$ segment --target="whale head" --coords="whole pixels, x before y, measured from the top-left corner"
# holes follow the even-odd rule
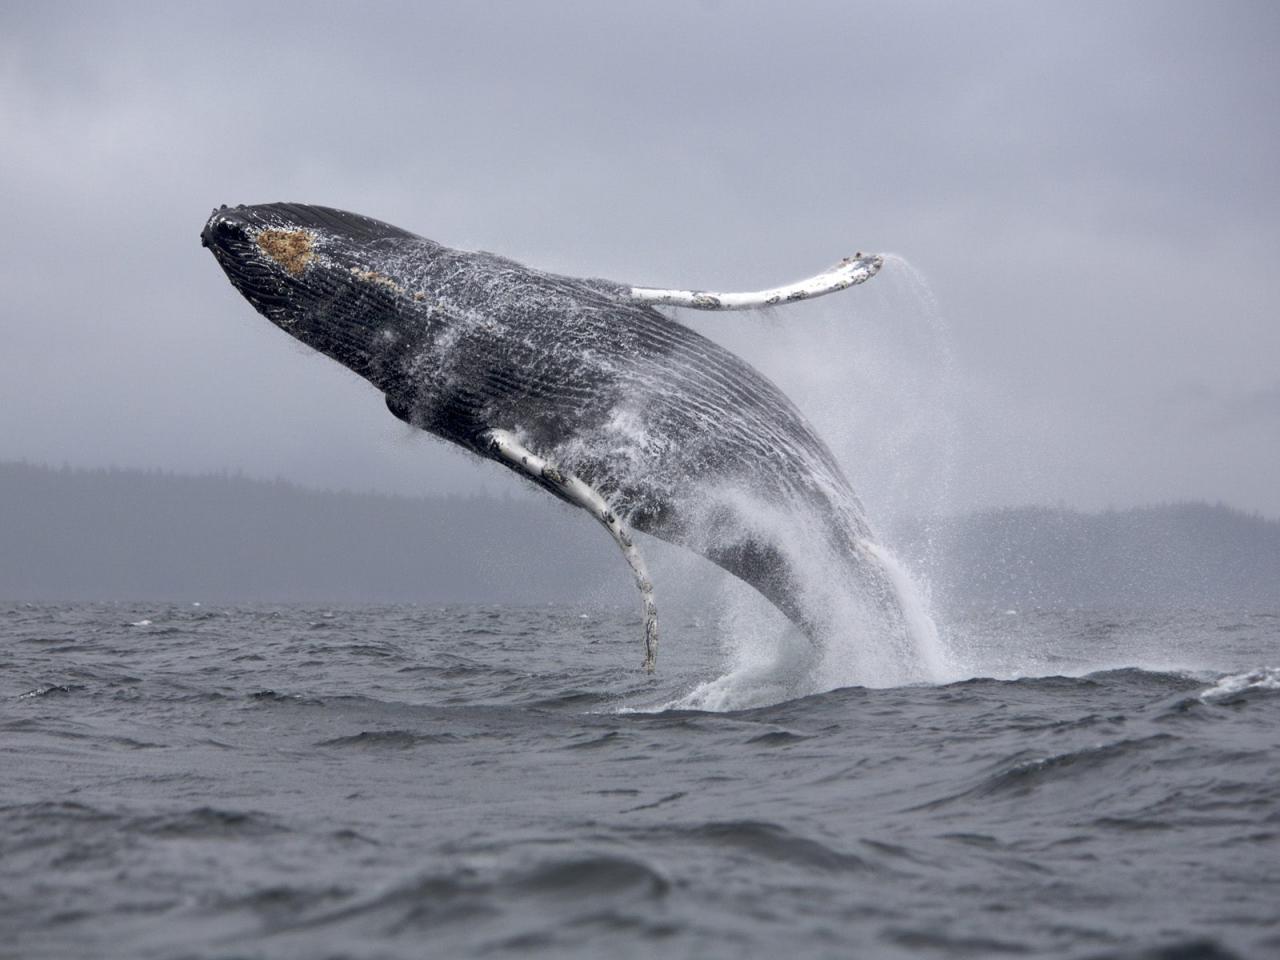
[[[434,243],[375,219],[324,207],[286,203],[250,206],[222,207],[212,212],[201,234],[201,244],[210,250],[236,289],[261,313],[284,331],[375,382],[382,358],[411,331],[403,307],[414,298],[407,279],[394,266],[416,255],[429,255]]]

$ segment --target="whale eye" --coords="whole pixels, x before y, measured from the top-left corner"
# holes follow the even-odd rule
[[[300,276],[313,256],[313,239],[310,231],[267,229],[259,232],[256,238],[257,245],[265,254],[278,263],[288,272],[295,276]]]

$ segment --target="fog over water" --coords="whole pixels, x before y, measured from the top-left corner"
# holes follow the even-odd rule
[[[1198,497],[1280,516],[1280,325],[1278,163],[1279,13],[1270,5],[1123,4],[706,4],[383,4],[365,11],[326,5],[7,4],[0,11],[0,189],[6,200],[0,243],[0,459],[278,476],[308,485],[405,493],[506,491],[509,479],[393,421],[367,385],[281,336],[236,296],[196,238],[215,204],[296,200],[357,209],[457,247],[491,249],[552,270],[653,284],[753,288],[808,274],[859,248],[898,252],[923,273],[945,319],[946,355],[900,262],[850,294],[762,317],[685,318],[778,381],[833,444],[875,518],[921,507],[893,502],[944,448],[952,453],[944,495],[951,510],[1056,501],[1087,510]],[[935,387],[949,355],[947,394]]]

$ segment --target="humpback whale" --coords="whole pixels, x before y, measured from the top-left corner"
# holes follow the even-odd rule
[[[895,587],[857,497],[832,453],[781,390],[740,358],[656,308],[664,304],[714,310],[766,306],[823,295],[866,281],[880,269],[882,258],[860,253],[809,279],[749,294],[656,288],[546,273],[491,253],[458,251],[369,217],[320,206],[278,203],[218,208],[200,234],[235,288],[274,325],[358,374],[384,394],[388,411],[405,422],[503,465],[591,516],[608,530],[632,570],[644,607],[644,669],[654,669],[659,626],[652,584],[632,529],[689,548],[751,585],[814,640],[833,627],[822,599],[807,588],[798,568],[805,558],[788,545],[784,527],[795,522],[813,533],[829,566],[823,576],[878,611],[883,629],[901,637],[907,629]]]

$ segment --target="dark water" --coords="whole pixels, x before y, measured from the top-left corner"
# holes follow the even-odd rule
[[[725,677],[731,657],[706,626],[670,623],[656,680],[642,676],[634,611],[371,608],[345,609],[8,605],[0,608],[0,955],[20,957],[848,957],[1280,957],[1280,670],[1280,619],[1273,615],[994,614],[953,626],[959,673],[1013,677],[891,689],[846,688],[723,713],[654,708],[673,703],[751,704],[769,698],[746,668]]]

